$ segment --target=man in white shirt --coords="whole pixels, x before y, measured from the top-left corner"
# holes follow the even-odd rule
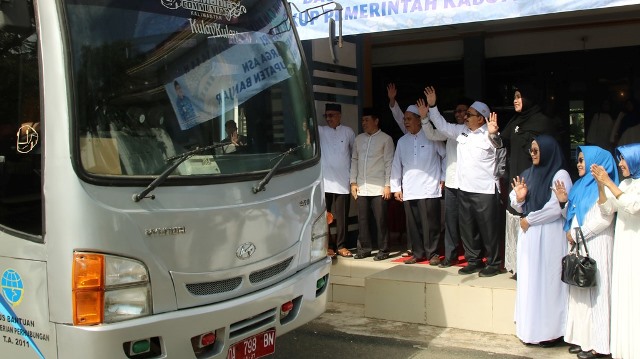
[[[490,142],[486,123],[491,114],[487,105],[478,101],[474,102],[466,112],[465,124],[455,124],[447,123],[439,114],[436,104],[436,94],[433,87],[426,87],[425,93],[429,107],[430,118],[438,131],[457,142],[457,176],[459,191],[459,198],[460,232],[468,265],[459,270],[459,274],[470,274],[478,272],[480,277],[489,277],[500,273],[501,260],[499,253],[498,221],[499,215],[498,178],[495,173],[497,160],[496,148]],[[487,259],[487,266],[483,263],[481,255],[483,248]],[[473,238],[475,233],[480,233],[480,242]],[[423,101],[419,105],[424,109],[425,105]]]
[[[448,140],[445,135],[436,130],[434,126],[429,119],[428,107],[419,107],[423,130],[428,138],[435,141],[446,141],[446,177],[444,189],[444,202],[445,211],[444,215],[445,223],[444,246],[444,258],[438,266],[442,268],[449,267],[458,263],[458,248],[461,244],[459,229],[459,212],[458,197],[457,170],[457,141],[453,140]],[[464,124],[467,110],[473,101],[463,98],[458,101],[454,111],[454,117],[457,124]],[[440,112],[432,111],[431,116],[439,116]],[[476,232],[476,240],[479,240],[479,236]]]
[[[387,223],[387,213],[388,201],[391,197],[390,182],[391,168],[394,152],[394,144],[391,137],[379,129],[379,118],[372,108],[364,108],[362,116],[362,126],[363,132],[356,137],[351,162],[351,193],[356,202],[358,214],[358,252],[354,255],[354,259],[361,259],[370,256],[372,251],[372,237],[370,231],[370,212],[373,215],[376,227],[376,234],[379,250],[374,260],[378,261],[389,258],[389,233]]]
[[[341,125],[341,105],[334,103],[326,103],[324,116],[327,122],[327,126],[318,126],[321,151],[321,165],[323,173],[323,180],[327,210],[332,213],[336,229],[336,244],[338,256],[351,257],[351,252],[345,247],[349,206],[350,180],[349,182],[352,149],[354,145],[355,135],[351,128]]]
[[[392,165],[391,180],[391,189],[396,200],[403,202],[405,211],[407,234],[411,242],[413,256],[404,263],[411,264],[428,260],[431,265],[438,265],[440,261],[437,251],[440,234],[440,224],[441,212],[440,201],[442,184],[444,180],[444,166],[446,159],[446,150],[443,142],[435,142],[428,139],[422,130],[418,109],[416,105],[410,105],[404,115],[404,123],[407,133],[402,137],[398,141]]]

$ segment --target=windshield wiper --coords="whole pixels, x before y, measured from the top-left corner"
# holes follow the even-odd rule
[[[309,146],[307,144],[303,144],[292,148],[284,152],[277,156],[272,159],[273,160],[279,157],[280,158],[261,181],[257,185],[252,188],[254,194],[265,190],[266,185],[269,183],[275,172],[279,167],[283,160],[290,154],[303,147]]]
[[[138,194],[134,194],[132,198],[135,203],[145,198],[155,199],[155,195],[147,196],[147,195],[165,181],[168,176],[175,171],[178,166],[192,156],[199,153],[205,152],[205,151],[221,147],[228,145],[228,143],[216,143],[211,145],[203,147],[197,147],[196,149],[182,153],[178,155],[170,157],[166,159],[167,162],[176,161],[171,166],[166,169],[146,187],[143,191]]]

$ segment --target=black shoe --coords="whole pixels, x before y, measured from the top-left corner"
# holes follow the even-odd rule
[[[374,258],[374,261],[379,261],[384,260],[389,258],[389,253],[385,252],[378,252]]]
[[[371,252],[359,252],[354,255],[353,256],[354,259],[363,259],[371,256]]]
[[[579,345],[572,345],[568,348],[568,352],[572,354],[577,354],[583,351]]]
[[[435,254],[429,259],[429,264],[432,266],[436,266],[440,264],[441,262],[439,255]]]
[[[549,348],[554,347],[559,344],[563,342],[563,337],[560,337],[555,339],[546,341],[540,341],[538,345],[543,348]]]
[[[425,258],[421,258],[411,257],[411,258],[404,262],[404,264],[415,264],[419,262],[422,262],[428,260]]]
[[[458,274],[465,275],[472,274],[478,272],[484,268],[484,264],[479,264],[475,265],[471,264],[468,264],[468,265],[462,268],[458,271]]]
[[[438,266],[440,268],[445,268],[449,267],[453,265],[452,261],[446,258],[440,262]]]
[[[609,358],[612,356],[609,354],[604,354],[594,353],[591,351],[583,351],[577,354],[577,358],[584,359],[604,358]]]
[[[500,269],[498,267],[490,266],[485,267],[487,268],[482,269],[479,273],[479,277],[491,277],[496,275],[500,273]]]

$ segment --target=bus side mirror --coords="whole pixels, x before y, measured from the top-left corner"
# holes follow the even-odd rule
[[[337,64],[339,61],[336,55],[335,50],[336,39],[335,38],[335,21],[332,17],[329,20],[329,51],[334,64]]]
[[[30,34],[32,31],[31,17],[29,9],[29,3],[25,0],[0,0],[0,28],[13,33],[19,33]]]
[[[335,3],[335,7],[334,11],[337,11],[339,15],[339,32],[336,38],[336,23],[332,16],[329,20],[329,41],[330,51],[331,57],[334,63],[338,63],[339,61],[337,58],[335,51],[335,45],[337,44],[340,49],[343,45],[342,40],[342,7],[339,3]]]

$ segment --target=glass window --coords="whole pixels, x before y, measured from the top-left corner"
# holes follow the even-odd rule
[[[44,136],[41,130],[39,69],[38,62],[38,41],[35,31],[31,1],[14,2],[16,8],[20,7],[29,8],[24,13],[29,15],[22,20],[13,13],[4,13],[6,22],[0,24],[0,72],[2,76],[0,83],[0,225],[5,230],[16,231],[23,234],[42,235],[41,156],[41,144]],[[9,7],[0,7],[3,12]]]
[[[283,0],[256,1],[119,1],[67,0],[66,13],[71,50],[75,107],[75,125],[82,167],[91,176],[110,176],[112,180],[134,176],[155,176],[161,174],[182,154],[197,151],[176,169],[171,178],[186,178],[204,175],[233,179],[239,174],[268,171],[277,161],[277,156],[287,150],[297,148],[281,163],[280,170],[314,159],[317,154],[314,118],[307,73]]]
[[[571,148],[571,159],[574,163],[577,159],[577,153],[576,155],[577,146],[584,145],[585,141],[585,128],[584,101],[580,100],[573,100],[569,102],[570,104],[570,109],[569,116]]]

